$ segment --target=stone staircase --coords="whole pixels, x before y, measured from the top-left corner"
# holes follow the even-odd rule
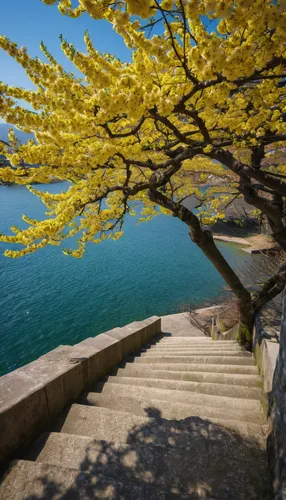
[[[243,351],[235,341],[215,342],[190,325],[185,314],[162,317],[162,333],[133,356],[126,359],[101,381],[93,386],[57,420],[51,432],[43,434],[19,460],[14,461],[4,477],[0,491],[1,500],[28,500],[47,499],[81,500],[94,499],[171,500],[175,499],[252,500],[266,500],[271,498],[265,443],[262,426],[267,422],[260,401],[262,395],[260,378],[250,353]]]

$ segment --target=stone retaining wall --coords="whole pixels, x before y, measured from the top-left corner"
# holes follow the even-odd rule
[[[263,321],[263,317],[259,316],[256,320],[256,334],[254,338],[254,348],[255,358],[263,378],[263,383],[264,393],[266,397],[266,409],[268,416],[268,430],[267,447],[273,487],[274,496],[274,500],[286,500],[286,296],[284,292],[283,305],[283,312],[281,324],[280,339],[280,343],[268,334],[267,327]]]
[[[91,383],[101,378],[127,355],[138,349],[155,335],[161,332],[161,318],[154,316],[143,321],[135,322],[121,328],[115,328],[95,337],[91,337],[73,346],[60,346],[35,361],[0,378],[0,461],[7,459],[20,447],[25,445],[37,436],[41,431],[48,429],[53,419],[61,413],[65,406],[72,402]]]

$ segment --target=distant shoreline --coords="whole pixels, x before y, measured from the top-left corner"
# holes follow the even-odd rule
[[[276,244],[273,239],[269,235],[261,234],[257,234],[256,236],[244,237],[245,238],[238,237],[234,237],[225,235],[213,234],[213,238],[218,241],[222,241],[228,243],[233,243],[242,246],[242,250],[247,253],[252,254],[265,253],[268,251],[273,250],[277,248]]]
[[[48,185],[52,184],[65,182],[65,181],[58,179],[54,179],[47,183],[39,182],[35,181],[28,184],[26,185]],[[6,187],[19,186],[19,185],[23,186],[23,184],[19,184],[12,182],[1,182],[0,180],[0,187]]]

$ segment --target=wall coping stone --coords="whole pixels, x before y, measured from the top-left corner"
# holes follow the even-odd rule
[[[54,419],[90,384],[101,378],[120,362],[127,355],[137,350],[152,337],[161,332],[161,317],[154,316],[141,321],[137,321],[123,327],[119,327],[94,337],[90,337],[73,346],[62,345],[40,357],[36,360],[0,378],[0,462],[9,458],[16,450],[32,441],[41,432],[48,429]]]
[[[253,351],[256,363],[258,367],[263,380],[263,391],[266,395],[272,391],[274,374],[279,352],[279,344],[276,338],[268,334],[267,329],[267,325],[264,324],[263,317],[258,313],[255,319],[253,342]]]

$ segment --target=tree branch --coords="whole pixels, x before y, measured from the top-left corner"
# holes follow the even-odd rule
[[[252,301],[254,310],[255,312],[259,310],[264,305],[274,298],[283,291],[286,284],[286,264],[282,264],[279,268],[277,272],[267,281],[262,285],[262,290],[255,295]]]
[[[143,116],[139,121],[137,125],[132,129],[128,132],[117,133],[113,133],[108,126],[106,122],[106,124],[98,124],[100,125],[97,125],[105,129],[108,134],[110,138],[122,138],[131,136],[136,134],[140,129],[146,118]]]
[[[207,153],[208,156],[220,162],[225,165],[231,170],[235,173],[240,176],[247,176],[248,178],[252,178],[260,182],[274,191],[281,194],[282,196],[286,196],[286,183],[278,178],[274,178],[269,174],[265,172],[244,164],[241,162],[235,159],[233,155],[228,151],[219,148],[215,148],[209,153]]]

